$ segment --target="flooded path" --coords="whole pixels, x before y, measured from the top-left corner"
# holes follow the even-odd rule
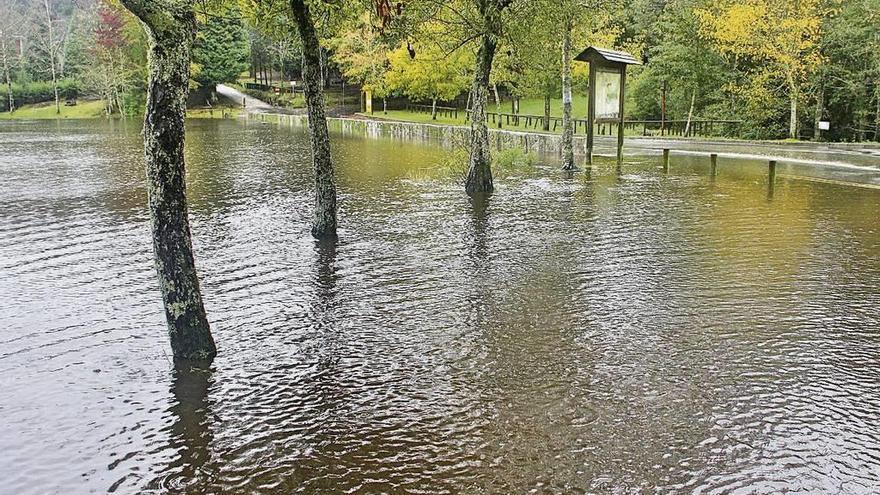
[[[487,201],[470,201],[453,180],[447,151],[401,142],[339,138],[335,144],[341,194],[341,242],[335,246],[316,244],[308,234],[312,182],[306,134],[294,129],[227,121],[193,121],[188,133],[189,186],[195,248],[207,308],[220,352],[210,372],[176,369],[169,359],[163,314],[152,265],[138,127],[102,122],[9,123],[0,125],[0,477],[12,494],[83,493],[452,493],[870,493],[880,491],[880,190],[779,177],[773,197],[767,195],[766,169],[752,162],[723,162],[714,181],[707,176],[702,157],[679,157],[665,175],[656,156],[634,155],[620,169],[600,159],[594,171],[567,178],[555,166],[496,169],[498,192]]]

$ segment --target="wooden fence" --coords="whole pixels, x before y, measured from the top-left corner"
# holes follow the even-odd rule
[[[624,130],[635,131],[641,131],[641,135],[646,136],[654,135],[691,137],[700,136],[735,135],[738,131],[742,121],[735,120],[693,119],[688,127],[688,120],[628,120],[624,122]],[[563,119],[559,117],[547,117],[538,115],[486,112],[489,123],[500,127],[511,126],[519,128],[543,130],[547,121],[547,129],[554,132],[562,127]],[[603,120],[597,120],[594,129],[595,135],[616,135],[618,126],[617,121]],[[576,118],[572,120],[575,134],[579,133],[587,134],[588,119]],[[467,110],[465,115],[470,116],[471,111]]]
[[[459,118],[459,109],[455,107],[439,106],[439,104],[436,108],[437,115],[457,119]],[[411,112],[432,114],[435,107],[431,105],[419,104],[406,104],[406,110]]]

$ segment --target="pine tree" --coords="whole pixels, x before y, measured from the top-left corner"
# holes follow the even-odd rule
[[[200,86],[210,88],[212,93],[217,84],[235,81],[243,71],[247,70],[250,51],[248,43],[248,36],[243,25],[239,9],[232,8],[219,15],[211,15],[200,25],[193,54],[193,78]]]

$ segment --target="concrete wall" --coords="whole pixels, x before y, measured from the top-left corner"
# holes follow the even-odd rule
[[[331,131],[350,136],[373,138],[388,138],[436,144],[449,148],[459,145],[466,145],[470,138],[470,128],[464,126],[431,124],[347,118],[328,118],[328,125]],[[490,127],[490,142],[494,149],[502,149],[519,148],[525,151],[544,155],[559,156],[561,151],[561,136],[554,134],[503,130]],[[308,127],[308,118],[304,115],[265,114],[253,114],[249,118],[273,122],[294,127]],[[585,155],[586,140],[585,136],[574,136],[575,154],[581,157]]]

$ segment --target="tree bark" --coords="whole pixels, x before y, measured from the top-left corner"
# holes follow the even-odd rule
[[[562,58],[563,121],[562,140],[562,153],[563,169],[570,171],[575,170],[573,140],[572,103],[571,40],[572,22],[570,17],[566,17],[563,35]]]
[[[797,119],[798,109],[798,89],[796,84],[792,78],[790,78],[789,87],[790,85],[790,118],[789,137],[792,139],[797,139],[798,123]]]
[[[337,197],[333,163],[331,155],[329,134],[326,117],[322,75],[321,50],[310,11],[304,0],[291,0],[290,4],[296,21],[303,48],[303,69],[304,91],[308,109],[309,126],[315,173],[316,199],[312,235],[317,238],[334,238],[337,234]]]
[[[435,97],[433,98],[432,99],[432,105],[431,114],[432,120],[436,120],[437,118],[437,98]]]
[[[8,58],[7,48],[4,35],[2,31],[0,31],[0,49],[3,59],[3,64],[6,86],[7,84],[8,110],[11,114],[15,110],[14,97],[12,86],[10,66]]]
[[[50,60],[50,66],[54,92],[56,110],[56,114],[60,114],[60,102],[59,91],[57,81],[57,74],[56,65],[57,51],[54,40],[54,27],[53,29],[51,14],[48,0],[44,0],[44,4],[47,18],[46,17],[47,24],[48,44]]]
[[[471,146],[469,166],[465,186],[467,194],[491,193],[494,189],[491,167],[491,157],[489,143],[486,109],[488,102],[488,92],[489,80],[497,44],[492,34],[484,34],[477,56],[474,80],[472,88],[471,137]]]
[[[496,110],[496,114],[497,124],[498,128],[502,128],[501,113],[501,102],[497,85],[498,84],[494,83],[492,85]]]
[[[685,136],[689,136],[690,134],[692,124],[693,114],[695,109],[696,89],[692,90],[692,96],[688,114],[686,125],[685,132],[684,131]]]
[[[874,141],[880,142],[880,85],[875,90],[875,103],[876,107],[875,112],[875,120]]]
[[[192,1],[170,0],[123,0],[123,5],[141,20],[146,30],[149,43],[148,71],[149,77],[146,113],[144,127],[145,156],[148,184],[148,196],[156,267],[164,303],[173,354],[177,359],[212,359],[216,353],[202,299],[193,256],[186,195],[184,151],[185,130],[184,126],[185,106],[188,90],[191,52],[196,30]]]
[[[820,141],[821,137],[820,123],[824,114],[824,87],[820,86],[817,96],[817,100],[816,111],[814,121],[814,126],[813,141]]]
[[[550,131],[551,103],[551,97],[544,95],[544,108],[543,131]]]

